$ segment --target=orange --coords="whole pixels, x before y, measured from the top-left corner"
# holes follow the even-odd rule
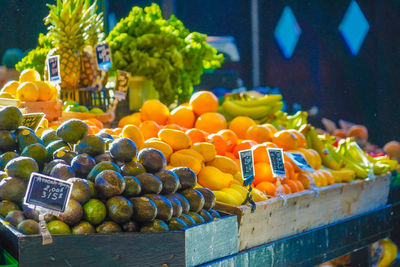
[[[261,182],[265,181],[274,182],[276,181],[276,177],[273,177],[273,175],[271,167],[268,163],[257,163],[255,164],[254,165],[254,182],[256,185]]]
[[[341,138],[346,138],[347,136],[346,132],[342,129],[335,129],[333,133],[333,136]]]
[[[124,117],[120,119],[119,124],[118,122],[118,127],[120,127],[122,128],[127,125],[134,125],[139,126],[142,121],[141,118],[141,113],[137,112],[130,115]]]
[[[256,125],[256,122],[250,118],[246,116],[237,116],[239,117],[235,117],[230,123],[229,128],[230,129],[235,132],[239,139],[245,139],[246,133],[248,129],[252,126]]]
[[[253,151],[253,155],[254,161],[256,163],[264,162],[262,163],[269,163],[269,159],[267,150],[267,146],[263,144],[259,144],[252,147]]]
[[[254,126],[250,126],[246,132],[245,138],[251,140],[253,140],[259,143],[272,141],[271,135],[269,129],[263,126],[259,125],[252,125]]]
[[[32,82],[22,82],[18,87],[16,93],[16,98],[22,101],[31,102],[37,101],[39,97],[39,90],[37,86]]]
[[[167,106],[162,103],[158,100],[154,99],[150,100],[147,100],[142,106],[140,112],[142,121],[151,120],[155,121],[156,122],[160,125],[162,125],[166,124],[169,118],[169,110]]]
[[[277,132],[279,131],[271,124],[263,124],[262,126],[267,128],[269,131],[271,136],[272,136]]]
[[[170,114],[168,123],[171,123],[176,124],[185,128],[192,128],[196,119],[194,114],[190,107],[180,106],[179,106],[172,110]]]
[[[104,127],[103,123],[99,120],[95,118],[90,118],[86,120],[85,121],[85,122],[90,123],[99,128],[99,129],[103,129]]]
[[[304,189],[304,187],[302,183],[298,180],[294,180],[292,181],[296,182],[297,185],[299,190],[297,191],[303,191]]]
[[[298,179],[302,184],[305,189],[309,189],[311,186],[313,179],[311,173],[307,172],[300,172]]]
[[[225,156],[235,161],[236,159],[236,157],[234,156],[235,155],[229,152],[227,152],[226,151]],[[237,166],[240,166],[240,162],[239,165]]]
[[[264,192],[268,195],[271,196],[275,196],[276,194],[276,187],[273,183],[266,181],[260,182],[262,183],[257,184],[256,189],[260,190],[260,191]]]
[[[112,129],[112,131],[113,135],[117,135],[117,136],[121,134],[123,129],[121,128],[116,128]]]
[[[294,168],[290,162],[288,161],[284,161],[284,166],[287,180],[288,179],[293,179],[294,175]]]
[[[362,125],[353,125],[348,131],[348,136],[351,137],[358,137],[364,140],[368,140],[368,131],[366,127]]]
[[[198,117],[195,123],[195,128],[197,128],[207,132],[211,134],[227,128],[227,124],[224,116],[218,113],[212,112],[206,112],[208,113],[204,113]]]
[[[91,126],[93,125],[89,126],[89,129],[88,134],[91,135],[97,134],[100,130],[97,126]]]
[[[207,134],[207,133],[199,129],[193,128],[192,129],[188,129],[185,133],[189,136],[192,141],[192,145],[193,144],[201,142],[205,142]]]
[[[206,137],[206,142],[208,142],[214,145],[216,149],[218,155],[225,155],[227,148],[228,147],[227,142],[221,135],[215,134],[211,134]]]
[[[289,131],[296,135],[297,139],[297,143],[298,147],[305,148],[307,148],[308,147],[307,140],[303,134],[296,130],[293,129],[289,129],[291,130],[287,130]]]
[[[283,130],[278,132],[273,135],[273,143],[274,143],[279,147],[285,150],[292,150],[297,148],[298,144],[298,139],[296,135],[289,130]]]
[[[158,137],[158,133],[161,128],[155,121],[147,120],[149,121],[143,121],[139,126],[139,128],[144,138],[144,140],[146,140],[153,137]]]
[[[239,158],[239,151],[243,150],[247,150],[252,148],[254,146],[258,144],[254,141],[250,140],[241,140],[243,141],[238,141],[238,143],[235,147],[233,151],[233,155],[234,154],[236,158]]]
[[[290,163],[291,167],[293,168],[294,172],[299,172],[302,170],[293,162],[294,161],[290,158],[284,153],[284,160],[286,164],[286,162]],[[302,154],[302,153],[295,150],[291,150],[287,152],[296,153]]]
[[[184,131],[188,130],[176,124],[172,123],[170,124],[168,124],[162,127],[164,129],[172,129],[182,131]]]
[[[34,69],[26,69],[22,71],[19,77],[19,82],[21,83],[25,82],[29,82],[40,81],[41,80],[39,72]]]
[[[238,137],[237,136],[232,130],[228,129],[225,129],[220,131],[216,134],[222,135],[225,139],[227,142],[228,148],[227,146],[227,151],[232,152],[238,141]]]
[[[297,183],[293,180],[288,179],[287,181],[286,179],[286,183],[290,188],[292,193],[294,193],[300,191],[300,187],[299,189]]]
[[[268,148],[278,148],[278,146],[272,142],[264,142],[263,144]]]
[[[212,93],[208,91],[200,91],[193,94],[190,99],[189,104],[192,108],[193,112],[198,116],[205,113],[210,112],[216,112],[218,108],[218,98]]]

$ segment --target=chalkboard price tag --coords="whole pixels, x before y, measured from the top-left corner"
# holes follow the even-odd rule
[[[61,83],[60,68],[60,57],[59,55],[55,55],[55,56],[48,57],[47,61],[48,67],[48,80],[52,82]]]
[[[30,114],[25,114],[23,115],[22,124],[20,125],[28,127],[35,131],[36,131],[38,127],[39,127],[42,120],[44,119],[45,115],[44,113],[28,113]]]
[[[299,153],[285,152],[286,155],[301,169],[305,171],[314,172],[315,170],[311,167],[302,154]]]
[[[119,70],[117,70],[116,73],[117,80],[116,83],[116,89],[119,91],[123,92],[127,92],[128,90],[128,86],[129,80],[131,76],[132,75],[128,72],[123,71]]]
[[[32,206],[36,209],[42,210],[46,210],[50,213],[60,213],[64,212],[66,206],[69,200],[72,188],[72,183],[59,179],[47,176],[37,173],[32,173],[24,200],[24,205]]]
[[[244,184],[245,186],[249,185],[253,182],[254,178],[254,167],[253,152],[250,148],[249,150],[245,150],[239,151],[239,155],[241,168],[243,180],[244,180]]]
[[[267,148],[268,155],[272,169],[272,170],[274,177],[279,177],[283,178],[286,177],[285,169],[284,167],[284,163],[283,150],[280,148]]]
[[[95,46],[97,63],[99,69],[103,71],[107,71],[112,67],[111,56],[111,51],[109,45],[106,43],[102,43]]]

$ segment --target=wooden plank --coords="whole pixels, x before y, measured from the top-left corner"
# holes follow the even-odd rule
[[[262,266],[313,266],[364,247],[378,240],[388,236],[393,227],[392,222],[391,207],[389,205],[378,210],[338,222],[287,238],[254,248],[244,251],[232,256],[216,260],[200,266],[224,267],[227,266],[249,266],[253,267]]]
[[[252,214],[250,206],[235,207],[224,204],[225,205],[218,204],[217,207],[220,211],[233,214],[237,214],[239,218],[239,250],[243,250],[270,242],[282,238],[345,219],[355,215],[364,213],[384,206],[387,202],[389,189],[389,176],[385,176],[372,180],[359,180],[346,184],[334,184],[320,189],[318,198],[314,191],[308,190],[289,195],[288,194],[285,207],[282,198],[273,198],[266,201],[257,203],[256,211]]]
[[[193,266],[216,259],[222,257],[234,254],[238,252],[238,225],[236,216],[230,216],[222,220],[218,220],[213,222],[200,225],[198,227],[190,228],[185,231],[186,263],[187,266]]]

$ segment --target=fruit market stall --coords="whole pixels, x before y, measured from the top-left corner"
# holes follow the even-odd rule
[[[368,132],[365,127],[348,123],[338,129],[325,120],[326,130],[318,129],[309,123],[306,111],[289,114],[283,111],[283,99],[281,94],[266,94],[253,90],[227,93],[219,99],[210,91],[193,91],[205,69],[215,69],[221,65],[224,57],[206,42],[206,35],[189,31],[177,17],[163,18],[160,7],[154,4],[145,8],[135,7],[106,37],[102,28],[102,14],[97,12],[97,1],[65,0],[49,6],[49,14],[45,20],[49,33],[39,36],[38,46],[16,65],[21,72],[19,80],[7,83],[0,92],[0,244],[23,266],[41,265],[76,266],[82,265],[99,266],[121,265],[134,266],[160,265],[177,266],[274,265],[317,264],[365,246],[387,236],[391,230],[397,201],[388,204],[391,179],[398,168],[400,145],[394,141],[381,150],[368,142]]]

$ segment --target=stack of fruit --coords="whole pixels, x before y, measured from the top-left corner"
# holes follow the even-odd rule
[[[46,175],[73,182],[71,199],[67,205],[65,212],[57,217],[47,215],[48,228],[52,234],[78,234],[100,232],[143,231],[162,231],[175,230],[219,218],[218,212],[212,210],[215,203],[215,197],[209,189],[194,189],[197,182],[197,175],[188,168],[177,168],[166,170],[166,160],[162,153],[152,148],[145,148],[138,153],[134,142],[127,138],[115,138],[104,132],[94,135],[88,135],[89,126],[81,120],[69,120],[60,125],[56,131],[49,129],[44,131],[40,139],[31,129],[20,125],[22,116],[17,107],[7,107],[0,111],[1,138],[0,173],[0,216],[25,234],[39,234],[38,213],[22,204],[28,181],[32,172],[40,172]]]

